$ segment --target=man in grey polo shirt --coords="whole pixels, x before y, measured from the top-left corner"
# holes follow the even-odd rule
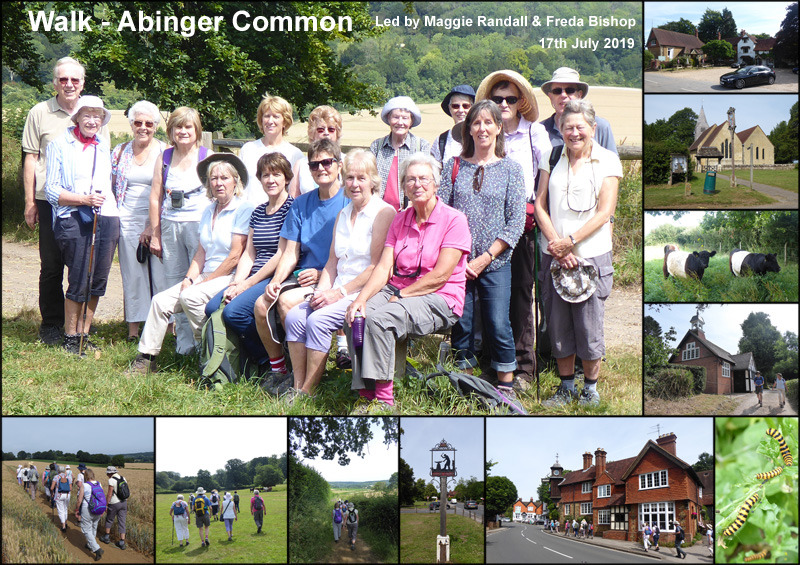
[[[61,344],[64,321],[63,262],[54,236],[52,219],[52,205],[47,201],[44,191],[46,171],[45,153],[47,145],[63,133],[72,123],[70,118],[84,87],[85,69],[78,61],[70,57],[58,59],[53,71],[53,84],[57,93],[55,97],[35,105],[28,114],[23,131],[22,146],[24,154],[23,169],[23,180],[25,199],[24,218],[31,230],[39,223],[39,250],[41,266],[39,280],[39,307],[42,319],[39,334],[41,341],[49,345]],[[108,128],[104,127],[99,134],[108,139]]]

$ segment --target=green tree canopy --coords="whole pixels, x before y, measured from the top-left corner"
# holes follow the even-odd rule
[[[777,64],[791,65],[792,64],[797,65],[798,42],[798,37],[800,26],[798,19],[798,1],[786,7],[787,13],[776,36],[775,46],[773,50]]]
[[[125,464],[125,456],[123,455],[114,455],[111,459],[111,465],[112,465],[118,468],[124,468]]]
[[[262,465],[257,467],[256,473],[253,479],[254,486],[259,487],[271,487],[283,483],[284,479],[284,475],[278,467],[274,465]]]
[[[741,324],[743,337],[739,341],[739,353],[752,352],[757,370],[761,371],[764,376],[771,374],[776,360],[774,344],[783,337],[771,322],[769,315],[763,312],[751,312]]]
[[[707,8],[698,26],[698,34],[700,39],[706,43],[712,40],[731,38],[738,35],[738,29],[732,14],[726,7],[720,12]]]
[[[702,452],[698,457],[698,461],[691,466],[696,471],[714,470],[714,456],[706,452]]]
[[[658,27],[661,29],[682,33],[690,35],[694,35],[695,31],[695,26],[691,21],[681,17],[678,21],[672,21]]]
[[[723,61],[734,58],[736,54],[734,47],[728,42],[723,39],[719,40],[715,39],[708,41],[703,47],[703,51],[712,61],[717,62]]]
[[[231,459],[226,463],[225,467],[227,478],[227,485],[230,489],[249,484],[250,476],[247,471],[247,466],[245,462],[239,459]]]
[[[399,494],[399,502],[401,506],[412,505],[415,499],[416,491],[415,487],[413,470],[405,461],[402,457],[399,460],[398,474]]]
[[[517,489],[513,482],[505,476],[492,476],[487,478],[486,483],[486,491],[485,512],[488,519],[493,520],[496,515],[504,513],[508,507],[514,503],[518,498]]]
[[[196,481],[196,487],[203,487],[207,491],[214,489],[218,489],[219,486],[208,470],[199,469],[197,474]]]
[[[790,380],[798,378],[798,336],[793,332],[788,331],[783,334],[782,338],[775,343],[775,364],[773,368],[774,373],[781,373],[786,380]]]
[[[364,450],[367,444],[373,438],[372,423],[378,423],[384,432],[384,443],[388,446],[398,441],[399,434],[398,419],[394,417],[351,418],[337,417],[326,418],[304,417],[294,417],[289,420],[289,439],[292,452],[306,458],[313,459],[319,456],[326,460],[337,459],[339,464],[343,466],[349,465],[351,452],[363,458],[365,454]]]

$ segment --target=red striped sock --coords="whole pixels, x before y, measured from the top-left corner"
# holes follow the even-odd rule
[[[286,373],[287,369],[284,355],[279,357],[274,359],[270,357],[270,363],[272,371]]]

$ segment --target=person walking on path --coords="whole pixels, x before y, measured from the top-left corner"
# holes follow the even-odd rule
[[[202,547],[210,545],[208,538],[208,532],[210,524],[210,518],[209,514],[210,500],[205,495],[205,491],[203,487],[198,487],[193,507],[193,511],[195,512],[196,522]]]
[[[785,403],[786,382],[781,373],[776,373],[776,380],[772,388],[778,392],[779,406],[781,409],[784,407]]]
[[[185,502],[183,494],[179,494],[176,501],[170,506],[170,513],[179,542],[179,547],[183,547],[185,539],[187,547],[189,543],[189,524],[190,520],[189,513],[189,505]]]
[[[259,494],[259,489],[254,489],[254,495],[251,499],[251,504],[250,511],[253,516],[255,524],[257,527],[257,533],[261,533],[261,531],[263,524],[264,509],[265,505],[263,500]]]
[[[355,509],[355,505],[351,502],[347,506],[347,510],[345,518],[349,535],[350,545],[350,549],[354,551],[356,541],[359,522],[358,510]]]
[[[66,532],[67,526],[68,507],[70,494],[71,484],[66,474],[63,466],[58,465],[58,473],[54,478],[51,485],[56,507],[61,524],[60,528],[62,532]]]
[[[594,531],[593,523],[589,523],[588,528],[588,535],[590,539],[593,539],[593,535]]]
[[[126,549],[125,537],[126,533],[127,499],[120,496],[120,485],[124,480],[117,470],[115,466],[108,466],[106,472],[108,479],[108,490],[106,498],[108,506],[108,511],[106,515],[105,528],[105,533],[99,540],[106,544],[110,543],[110,533],[115,519],[117,520],[119,539],[115,545],[122,550]]]
[[[338,543],[341,536],[341,531],[343,520],[343,514],[340,503],[337,501],[334,506],[332,515],[333,531],[334,539],[335,543]]]
[[[37,487],[39,479],[38,471],[36,467],[32,461],[29,465],[28,475],[31,499],[35,501],[35,496],[37,491]]]
[[[761,371],[757,371],[754,379],[755,391],[758,399],[759,407],[763,407],[763,391],[764,379],[760,372]]]
[[[647,552],[650,546],[650,536],[652,535],[652,531],[648,523],[645,523],[643,529],[643,542],[644,550]]]
[[[580,527],[581,531],[581,537],[586,540],[588,533],[588,524],[585,518],[584,518],[581,523]]]
[[[98,526],[106,506],[106,501],[99,481],[95,480],[94,472],[90,469],[85,469],[83,473],[84,480],[80,484],[80,488],[76,488],[78,495],[75,515],[80,524],[82,532],[86,539],[86,548],[93,553],[95,561],[100,560],[104,552],[97,542],[96,537]]]
[[[238,513],[240,512],[239,504],[240,500],[239,494],[238,496],[238,491],[234,491],[233,499],[237,514]]]
[[[23,482],[22,475],[23,477],[24,468],[22,464],[18,464],[17,473],[17,480],[19,485],[22,486]]]
[[[214,522],[219,520],[219,497],[218,493],[216,489],[214,489],[210,498],[211,504],[211,511]]]
[[[686,559],[686,552],[681,549],[681,546],[684,541],[685,537],[683,529],[677,521],[672,521],[675,532],[675,546],[678,558]]]
[[[653,533],[653,544],[652,544],[655,551],[659,551],[660,549],[659,545],[660,531],[658,524],[654,524],[652,529]]]
[[[238,520],[238,512],[234,503],[232,495],[228,492],[226,492],[223,501],[223,507],[221,515],[221,519],[224,521],[226,530],[228,534],[228,541],[232,541],[233,522]]]

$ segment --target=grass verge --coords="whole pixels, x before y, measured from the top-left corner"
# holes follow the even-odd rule
[[[436,549],[436,537],[439,533],[439,514],[404,514],[400,514],[401,534],[400,547],[402,563],[431,563],[435,561]],[[463,516],[447,515],[447,532],[450,537],[450,561],[454,563],[484,563],[484,533],[482,524]]]
[[[664,415],[668,416],[683,415],[701,415],[708,416],[733,414],[738,404],[738,400],[722,395],[702,394],[674,400],[654,399],[646,396],[644,410],[646,416]]]
[[[705,173],[690,182],[691,188],[691,195],[687,197],[685,193],[684,182],[679,182],[670,187],[666,184],[644,186],[644,204],[646,209],[707,209],[732,208],[772,204],[775,200],[763,194],[745,187],[731,188],[728,180],[717,178],[715,194],[705,194],[703,190],[705,179]]]

